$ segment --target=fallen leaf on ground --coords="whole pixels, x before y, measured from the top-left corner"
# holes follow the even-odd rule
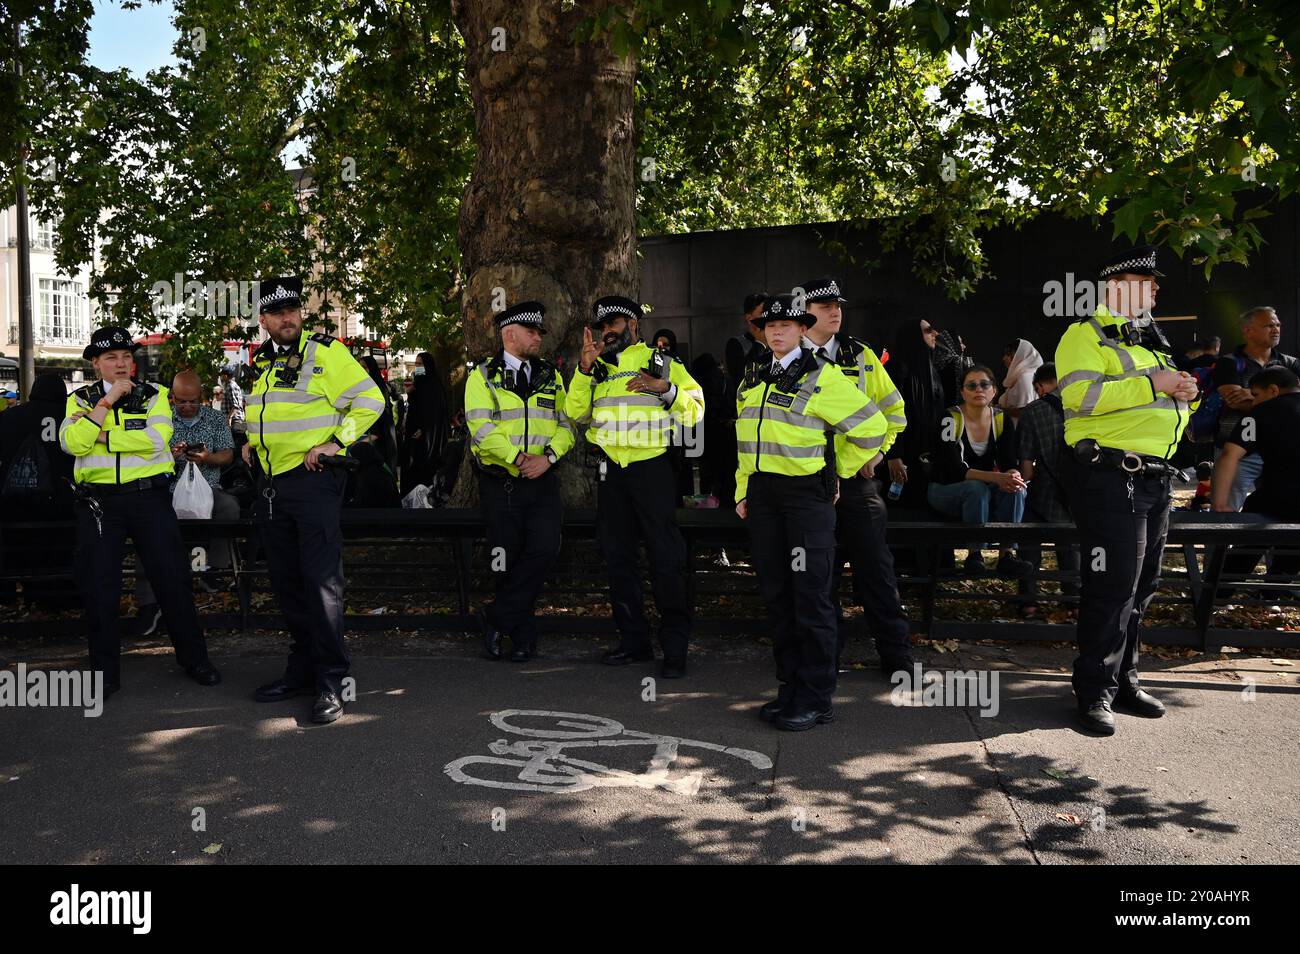
[[[221,843],[212,843],[202,849],[202,852],[206,854],[212,855],[220,852],[223,847]]]
[[[1060,780],[1066,779],[1070,777],[1070,773],[1059,769],[1052,768],[1048,768],[1043,770],[1046,774],[1055,779]]]
[[[1061,812],[1057,812],[1055,815],[1056,818],[1070,823],[1076,826],[1082,826],[1084,820],[1073,814]]]

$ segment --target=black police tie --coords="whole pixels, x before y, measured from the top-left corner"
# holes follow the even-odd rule
[[[826,350],[824,346],[818,348],[816,353],[819,358],[826,361],[829,361],[829,357]]]
[[[528,365],[524,364],[520,366],[515,378],[515,392],[522,400],[526,401],[528,393]]]

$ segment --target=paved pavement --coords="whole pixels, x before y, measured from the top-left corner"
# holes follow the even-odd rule
[[[842,673],[835,724],[798,734],[776,732],[754,713],[773,687],[762,651],[700,654],[688,679],[646,687],[649,665],[609,671],[588,656],[590,641],[557,642],[551,657],[520,666],[474,659],[469,642],[411,656],[359,653],[354,665],[357,697],[342,722],[323,728],[309,724],[310,698],[259,706],[248,698],[254,686],[277,673],[280,659],[213,642],[225,684],[209,690],[192,685],[162,653],[132,653],[124,664],[124,689],[96,719],[70,709],[0,708],[0,862],[202,863],[317,862],[711,862],[840,861],[936,863],[1300,863],[1300,760],[1296,758],[1300,692],[1293,675],[1244,695],[1239,682],[1147,679],[1171,711],[1158,722],[1123,716],[1113,739],[1090,738],[1071,728],[1066,674],[999,670],[998,714],[986,717],[973,707],[895,707],[885,677],[866,669]],[[937,661],[966,668],[986,663],[948,654]],[[193,830],[199,808],[207,830]]]

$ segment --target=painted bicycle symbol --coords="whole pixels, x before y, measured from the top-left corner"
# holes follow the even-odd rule
[[[674,778],[669,775],[682,747],[734,756],[760,770],[772,769],[772,760],[759,752],[708,742],[629,730],[616,720],[578,713],[510,709],[490,714],[491,723],[502,731],[525,737],[514,742],[501,738],[489,744],[492,755],[470,755],[446,764],[443,771],[458,783],[519,791],[575,793],[595,788],[661,788],[679,795],[697,795],[706,773],[696,770]],[[579,755],[599,756],[601,750],[638,746],[653,749],[647,769],[640,774],[606,766]],[[515,778],[491,778],[487,766],[502,766],[517,771]],[[518,724],[526,719],[543,725]]]

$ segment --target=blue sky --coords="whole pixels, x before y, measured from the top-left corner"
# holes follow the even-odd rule
[[[123,10],[117,0],[97,0],[95,14],[91,22],[88,59],[91,64],[102,69],[128,68],[141,78],[149,71],[174,61],[171,50],[176,38],[176,31],[171,22],[174,9],[170,0],[158,3],[145,0],[139,10]]]

